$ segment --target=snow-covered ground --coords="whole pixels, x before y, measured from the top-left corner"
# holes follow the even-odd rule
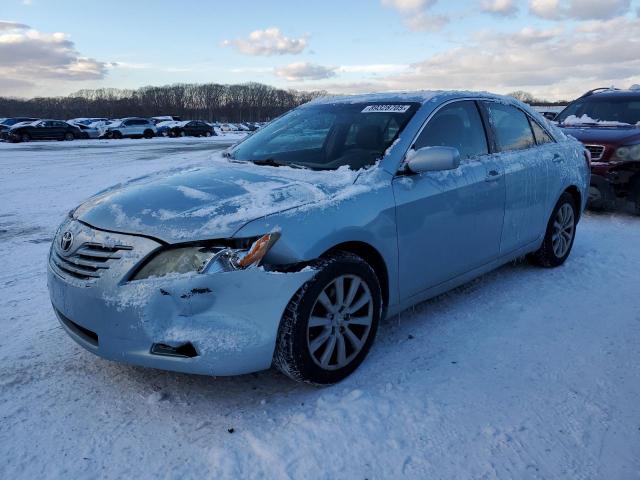
[[[560,113],[565,107],[566,109],[566,105],[556,106],[555,105],[551,106],[539,106],[535,105],[531,107],[536,111],[541,112],[549,112]]]
[[[47,253],[53,232],[67,211],[91,194],[111,184],[152,172],[206,164],[213,150],[221,148],[231,138],[167,139],[0,145],[0,478],[277,478],[376,479],[380,478],[623,479],[640,477],[640,218],[620,214],[584,216],[570,260],[560,269],[544,270],[522,263],[510,265],[383,323],[370,356],[354,375],[338,385],[322,389],[296,384],[274,371],[228,379],[193,376],[126,366],[100,359],[78,347],[58,325],[49,305],[45,275]]]

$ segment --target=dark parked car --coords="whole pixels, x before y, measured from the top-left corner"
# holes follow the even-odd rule
[[[16,124],[23,122],[32,122],[38,119],[37,118],[25,117],[11,117],[7,118],[3,118],[0,122],[0,137],[2,137],[2,134],[8,132],[9,129]]]
[[[625,198],[634,203],[636,211],[640,215],[640,87],[635,86],[628,90],[623,90],[608,88],[589,91],[566,107],[555,119],[564,132],[580,140],[592,154],[592,171],[589,201],[589,206],[594,209],[606,209],[615,207],[617,198]]]
[[[208,137],[216,135],[214,129],[208,124],[202,121],[182,121],[184,122],[179,122],[169,128],[168,133],[169,136],[193,136],[198,137],[203,136]]]
[[[84,136],[78,128],[63,121],[57,120],[37,120],[33,122],[26,124],[21,123],[17,124],[4,134],[7,136],[7,140],[15,142],[27,142],[33,140],[65,140],[69,141],[79,138],[84,138]]]

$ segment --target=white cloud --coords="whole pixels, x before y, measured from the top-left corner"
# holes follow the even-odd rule
[[[330,78],[336,75],[337,67],[330,67],[305,62],[293,63],[286,66],[274,68],[274,74],[289,81],[317,80]]]
[[[27,25],[20,23],[9,21],[4,21],[0,20],[0,32],[7,31],[16,30],[20,30],[29,29],[28,25]]]
[[[382,4],[396,9],[403,12],[408,12],[410,13],[419,10],[428,8],[434,5],[437,0],[382,0]]]
[[[529,0],[529,6],[530,12],[534,15],[544,19],[555,20],[571,19],[582,20],[604,20],[613,18],[626,13],[630,10],[632,0]]]
[[[449,18],[444,15],[434,15],[423,12],[419,12],[411,16],[405,17],[405,23],[408,28],[413,31],[421,31],[436,32],[440,30],[450,22]]]
[[[295,38],[290,38],[283,35],[279,28],[272,27],[264,30],[257,30],[250,33],[247,39],[224,40],[222,45],[231,47],[243,54],[257,56],[265,56],[291,54],[300,54],[307,46],[307,40],[305,37]]]
[[[381,74],[396,73],[410,68],[410,65],[406,64],[364,64],[362,65],[344,65],[339,67],[336,71],[347,73],[376,74]]]
[[[14,91],[20,91],[20,84],[27,88],[33,85],[34,80],[53,79],[68,81],[80,81],[101,79],[105,77],[110,64],[82,56],[76,49],[74,44],[65,33],[43,33],[30,28],[26,25],[13,22],[1,21],[0,26],[0,76],[3,80],[3,85],[10,85]]]
[[[336,66],[324,66],[305,62],[301,62],[275,68],[270,71],[274,74],[289,81],[320,80],[332,78],[339,74],[372,76],[397,74],[411,70],[411,65],[407,64],[359,64]],[[265,68],[243,68],[233,70],[234,73],[263,73]]]
[[[431,89],[458,89],[485,90],[504,93],[515,90],[527,90],[539,96],[552,99],[573,98],[591,88],[612,85],[624,86],[640,82],[640,18],[619,17],[605,21],[593,21],[581,22],[576,28],[561,27],[542,30],[527,28],[507,34],[488,32],[477,33],[462,47],[456,47],[431,56],[401,72],[378,76],[357,83],[337,82],[314,86],[336,92]]]
[[[609,19],[627,13],[630,9],[630,0],[573,0],[570,2],[568,15],[573,18],[578,19]]]
[[[558,17],[560,11],[559,4],[559,0],[530,0],[529,7],[530,13],[541,18],[550,19],[554,19]]]
[[[481,9],[483,12],[506,17],[513,16],[518,12],[518,7],[515,0],[484,0],[481,4]]]
[[[447,16],[434,14],[430,10],[437,2],[437,0],[381,0],[383,5],[397,10],[400,14],[407,28],[413,31],[426,31],[433,32],[441,30],[450,20]]]

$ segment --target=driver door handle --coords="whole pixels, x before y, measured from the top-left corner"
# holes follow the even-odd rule
[[[486,178],[485,179],[486,182],[490,182],[497,181],[501,176],[500,172],[496,170],[490,170],[487,174]]]

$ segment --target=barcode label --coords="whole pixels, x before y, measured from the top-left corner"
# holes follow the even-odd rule
[[[410,107],[410,105],[369,105],[363,109],[361,113],[403,113],[407,111]]]

